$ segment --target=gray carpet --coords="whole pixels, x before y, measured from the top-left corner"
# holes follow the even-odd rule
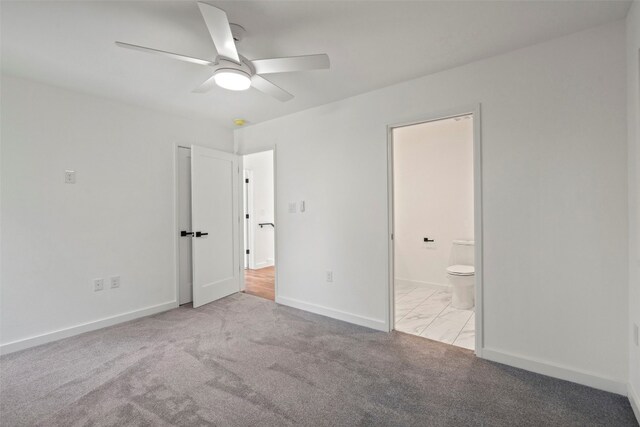
[[[383,426],[470,426],[636,426],[627,398],[478,359],[470,351],[400,333],[382,333],[275,304],[270,301],[243,294],[237,294],[198,309],[182,308],[1,357],[0,383],[1,425],[6,426],[38,425],[45,426],[205,426],[209,425],[232,426]]]

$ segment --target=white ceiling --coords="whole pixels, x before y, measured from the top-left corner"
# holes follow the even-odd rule
[[[59,86],[187,116],[210,117],[226,127],[233,127],[232,118],[243,117],[250,123],[259,122],[536,43],[624,17],[630,5],[628,1],[339,1],[209,1],[227,11],[230,21],[246,27],[247,35],[237,48],[248,59],[326,53],[331,57],[331,69],[268,76],[272,81],[296,96],[292,101],[282,103],[253,89],[239,93],[217,88],[205,95],[190,92],[211,75],[210,68],[115,47],[116,40],[207,59],[215,58],[215,51],[195,1],[18,1],[1,1],[2,71]]]

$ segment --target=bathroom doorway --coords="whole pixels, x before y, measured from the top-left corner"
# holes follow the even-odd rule
[[[242,159],[243,169],[244,248],[244,292],[256,296],[268,299],[275,300],[275,234],[274,150],[270,150],[244,155]]]
[[[433,119],[389,127],[391,237],[390,244],[391,263],[390,290],[390,323],[395,330],[478,352],[476,347],[481,338],[476,323],[481,302],[481,240],[479,211],[480,201],[479,141],[478,110],[440,116]]]

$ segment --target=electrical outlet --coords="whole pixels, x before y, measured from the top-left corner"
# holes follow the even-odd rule
[[[333,272],[331,271],[327,271],[326,274],[326,282],[333,282]]]
[[[94,291],[102,291],[104,288],[104,279],[100,278],[93,280],[94,287]]]
[[[119,288],[120,286],[120,276],[113,276],[111,277],[110,278],[110,287],[113,288]]]
[[[634,323],[633,328],[633,334],[634,344],[637,346],[639,346],[639,327],[638,325]]]
[[[65,183],[68,184],[75,184],[76,182],[76,172],[72,170],[65,170]]]

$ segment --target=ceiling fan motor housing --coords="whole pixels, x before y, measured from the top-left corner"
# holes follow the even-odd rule
[[[216,71],[224,69],[229,69],[238,71],[242,72],[246,74],[250,77],[255,74],[255,70],[247,59],[240,55],[241,63],[238,63],[230,59],[221,56],[217,56],[216,62],[213,66]]]

